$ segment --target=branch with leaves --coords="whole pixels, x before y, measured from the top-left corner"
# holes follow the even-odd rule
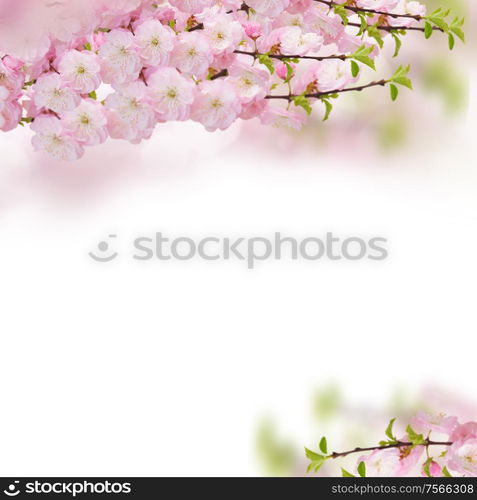
[[[328,91],[316,92],[306,92],[299,94],[293,94],[293,93],[277,95],[267,95],[265,99],[274,100],[285,100],[295,105],[304,109],[309,116],[312,112],[312,105],[314,100],[319,100],[324,104],[325,110],[324,121],[328,120],[333,109],[332,100],[337,99],[340,94],[352,92],[360,92],[369,88],[389,85],[391,98],[393,102],[398,98],[399,92],[399,85],[412,90],[412,83],[409,77],[410,65],[405,67],[401,66],[397,69],[392,77],[357,86],[342,88]],[[375,65],[374,61],[370,56],[375,47],[363,45],[357,51],[352,54],[340,56],[340,59],[351,60],[351,73],[354,78],[358,77],[361,69],[359,63],[361,63],[375,70]],[[262,54],[255,56],[273,72],[274,68],[273,63],[266,58],[272,59],[273,55]],[[283,56],[281,59],[287,65],[288,71],[285,83],[289,82],[293,76],[293,71],[290,65],[295,60]]]
[[[394,430],[395,418],[391,419],[384,433],[386,438],[376,446],[358,447],[342,452],[329,452],[327,438],[323,437],[319,442],[318,451],[313,451],[305,447],[306,456],[310,462],[306,472],[317,472],[328,462],[347,457],[356,454],[362,455],[357,459],[355,475],[342,467],[341,472],[342,477],[391,476],[413,475],[417,470],[421,475],[429,477],[458,475],[465,476],[477,476],[477,423],[471,421],[461,425],[456,417],[448,417],[444,415],[430,415],[420,411],[405,428],[405,433],[402,438],[398,438]],[[431,439],[431,432],[438,432],[445,439]],[[436,457],[431,454],[433,449],[438,449],[439,453]]]
[[[358,36],[367,35],[375,40],[381,48],[384,43],[381,32],[383,31],[391,34],[396,42],[397,53],[402,43],[400,37],[405,35],[407,31],[419,31],[424,33],[426,39],[430,38],[435,31],[439,31],[448,35],[448,43],[451,50],[455,47],[455,37],[465,42],[465,35],[463,30],[464,18],[455,17],[451,21],[449,18],[451,11],[440,8],[427,15],[390,12],[356,6],[355,0],[348,0],[342,4],[327,0],[313,0],[329,7],[329,9],[341,18],[344,25],[359,28]],[[394,24],[389,21],[406,19],[419,24],[419,26]],[[350,16],[358,16],[359,23],[350,21]]]

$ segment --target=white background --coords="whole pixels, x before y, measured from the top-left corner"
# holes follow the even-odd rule
[[[253,432],[261,415],[271,411],[298,441],[309,444],[306,416],[307,399],[315,383],[332,378],[339,382],[351,400],[378,405],[397,383],[412,387],[432,381],[473,399],[475,390],[475,303],[477,223],[475,134],[477,130],[475,92],[467,116],[458,130],[436,137],[434,150],[365,165],[342,162],[316,151],[290,155],[266,154],[243,143],[237,126],[224,134],[208,134],[193,124],[170,125],[158,131],[155,140],[141,147],[119,144],[92,151],[82,163],[57,166],[29,152],[27,130],[0,137],[4,158],[0,175],[0,303],[1,357],[0,470],[3,475],[255,475]],[[389,240],[390,259],[383,263],[320,263],[266,262],[249,272],[242,263],[135,263],[125,255],[132,236],[157,232],[196,237],[207,236],[273,235],[275,230],[301,237],[332,231],[339,235],[385,235]],[[86,255],[109,233],[118,233],[120,258],[108,265],[95,264]]]

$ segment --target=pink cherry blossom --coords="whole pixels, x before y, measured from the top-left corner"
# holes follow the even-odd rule
[[[234,87],[231,83],[219,80],[203,82],[200,87],[199,93],[195,101],[192,109],[191,118],[203,124],[208,131],[224,130],[230,126],[236,119],[240,113],[242,108],[240,102],[240,100]]]
[[[170,68],[161,68],[156,71],[148,78],[149,91],[152,105],[158,114],[160,120],[164,121],[175,120],[186,120],[189,116],[191,106],[194,101],[195,91],[195,87],[191,80],[180,74],[176,69]]]
[[[231,66],[229,73],[230,77],[230,81],[235,87],[238,96],[242,103],[247,103],[257,98],[264,98],[269,91],[270,73],[259,68],[252,67],[248,64],[238,62]]]
[[[34,87],[33,100],[35,104],[38,108],[44,108],[59,113],[73,110],[80,102],[80,96],[70,87],[66,81],[62,79],[60,75],[55,73],[49,73],[41,76],[37,81]]]
[[[178,34],[172,57],[172,64],[183,73],[190,75],[195,75],[199,78],[206,76],[209,68],[214,59],[208,39],[202,32],[189,32]]]
[[[441,465],[437,462],[433,460],[429,465],[428,471],[429,470],[430,477],[442,477],[443,473]],[[424,463],[423,465],[421,475],[427,478],[427,474],[424,468]]]
[[[149,137],[155,124],[154,113],[147,99],[147,86],[142,82],[133,82],[119,87],[116,92],[108,96],[105,103],[109,113],[109,121],[110,132],[113,137],[126,139],[138,143],[141,139]]]
[[[451,434],[458,424],[457,418],[452,416],[448,416],[442,413],[438,414],[432,414],[420,411],[411,420],[411,424],[416,431],[426,433],[432,430],[433,431],[449,435]]]
[[[135,28],[135,38],[141,58],[146,65],[151,66],[163,65],[167,63],[169,55],[172,51],[174,47],[175,38],[175,34],[171,28],[162,24],[157,20],[151,19],[142,23]]]
[[[100,73],[101,67],[97,55],[88,51],[71,50],[67,52],[62,56],[58,66],[59,73],[69,85],[73,89],[84,94],[89,94],[98,88],[101,84]]]
[[[219,13],[204,20],[204,35],[208,38],[211,48],[214,53],[229,52],[233,51],[238,45],[244,37],[245,33],[243,28],[239,22],[231,20],[227,14]]]
[[[103,80],[107,83],[113,83],[120,84],[130,82],[138,78],[142,66],[140,56],[136,47],[134,35],[130,32],[125,30],[114,30],[105,35],[105,42],[100,46],[99,54],[101,59]]]
[[[104,108],[102,105],[93,100],[82,100],[81,104],[72,111],[66,113],[62,116],[65,127],[78,142],[84,145],[93,146],[105,142],[108,136],[107,127],[107,120]]]
[[[446,459],[447,465],[450,470],[465,476],[477,477],[477,438],[473,438],[463,441],[458,441],[451,446],[447,454]]]
[[[465,441],[469,439],[477,438],[477,422],[468,422],[464,424],[459,424],[452,428],[452,432],[450,433],[449,440],[453,442],[460,441]]]
[[[289,110],[279,107],[267,107],[261,117],[261,122],[265,125],[271,125],[277,128],[290,129],[288,130],[298,131],[302,128],[305,122],[306,118],[305,112],[298,109],[294,110]]]
[[[52,116],[43,115],[35,119],[32,125],[32,130],[37,133],[32,139],[33,146],[36,151],[44,151],[48,153],[58,160],[72,161],[81,157],[84,151],[81,145],[63,129],[61,120]]]
[[[369,477],[388,477],[395,476],[396,472],[400,467],[400,453],[398,449],[387,449],[383,450],[378,450],[374,451],[369,455],[360,457],[357,462],[357,466],[362,462],[364,462],[366,466],[366,475]]]

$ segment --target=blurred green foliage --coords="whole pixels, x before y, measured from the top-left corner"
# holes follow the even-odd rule
[[[266,419],[261,425],[258,431],[256,445],[258,458],[266,474],[273,476],[285,476],[290,474],[293,470],[297,460],[293,444],[281,441],[272,422]]]
[[[467,80],[455,67],[451,59],[443,57],[439,57],[430,61],[425,65],[422,78],[424,86],[429,90],[438,93],[442,100],[445,107],[446,112],[450,114],[456,114],[464,110],[467,104],[468,92],[468,84]]]
[[[451,9],[453,14],[456,15],[461,16],[466,14],[468,9],[465,0],[419,0],[427,6],[430,11],[435,10],[439,8]]]
[[[313,396],[313,412],[316,419],[320,421],[326,421],[332,419],[340,410],[342,403],[341,393],[338,386],[331,382],[330,384],[316,390]]]

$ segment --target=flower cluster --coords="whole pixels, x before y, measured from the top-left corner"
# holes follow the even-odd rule
[[[410,29],[421,30],[428,38],[436,30],[463,38],[461,19],[446,23],[447,12],[437,11],[427,18],[424,6],[413,0],[251,0],[180,0],[0,0],[0,131],[10,131],[18,125],[29,124],[35,133],[33,144],[36,150],[43,150],[62,160],[73,160],[82,156],[85,147],[99,145],[109,137],[138,143],[151,137],[157,123],[191,120],[201,123],[208,131],[224,130],[238,119],[258,118],[262,123],[299,129],[316,102],[321,102],[328,116],[334,99],[342,92],[389,84],[392,98],[397,98],[399,84],[411,87],[406,68],[400,67],[393,77],[354,87],[363,65],[373,67],[386,38],[395,39],[397,49],[401,43],[400,36]]]
[[[366,448],[357,448],[340,453],[336,452],[328,454],[326,437],[322,439],[319,446],[320,453],[305,449],[310,462],[308,470],[317,472],[327,460],[341,458],[353,454],[369,453],[360,456],[356,465],[356,474],[363,477],[395,477],[412,476],[418,473],[426,477],[442,477],[446,476],[477,477],[477,422],[460,423],[456,417],[442,414],[434,415],[419,411],[406,428],[404,433],[400,438],[396,437],[393,429],[396,418],[391,420],[385,432],[387,439],[380,442],[378,446]],[[342,476],[355,476],[342,468]]]

